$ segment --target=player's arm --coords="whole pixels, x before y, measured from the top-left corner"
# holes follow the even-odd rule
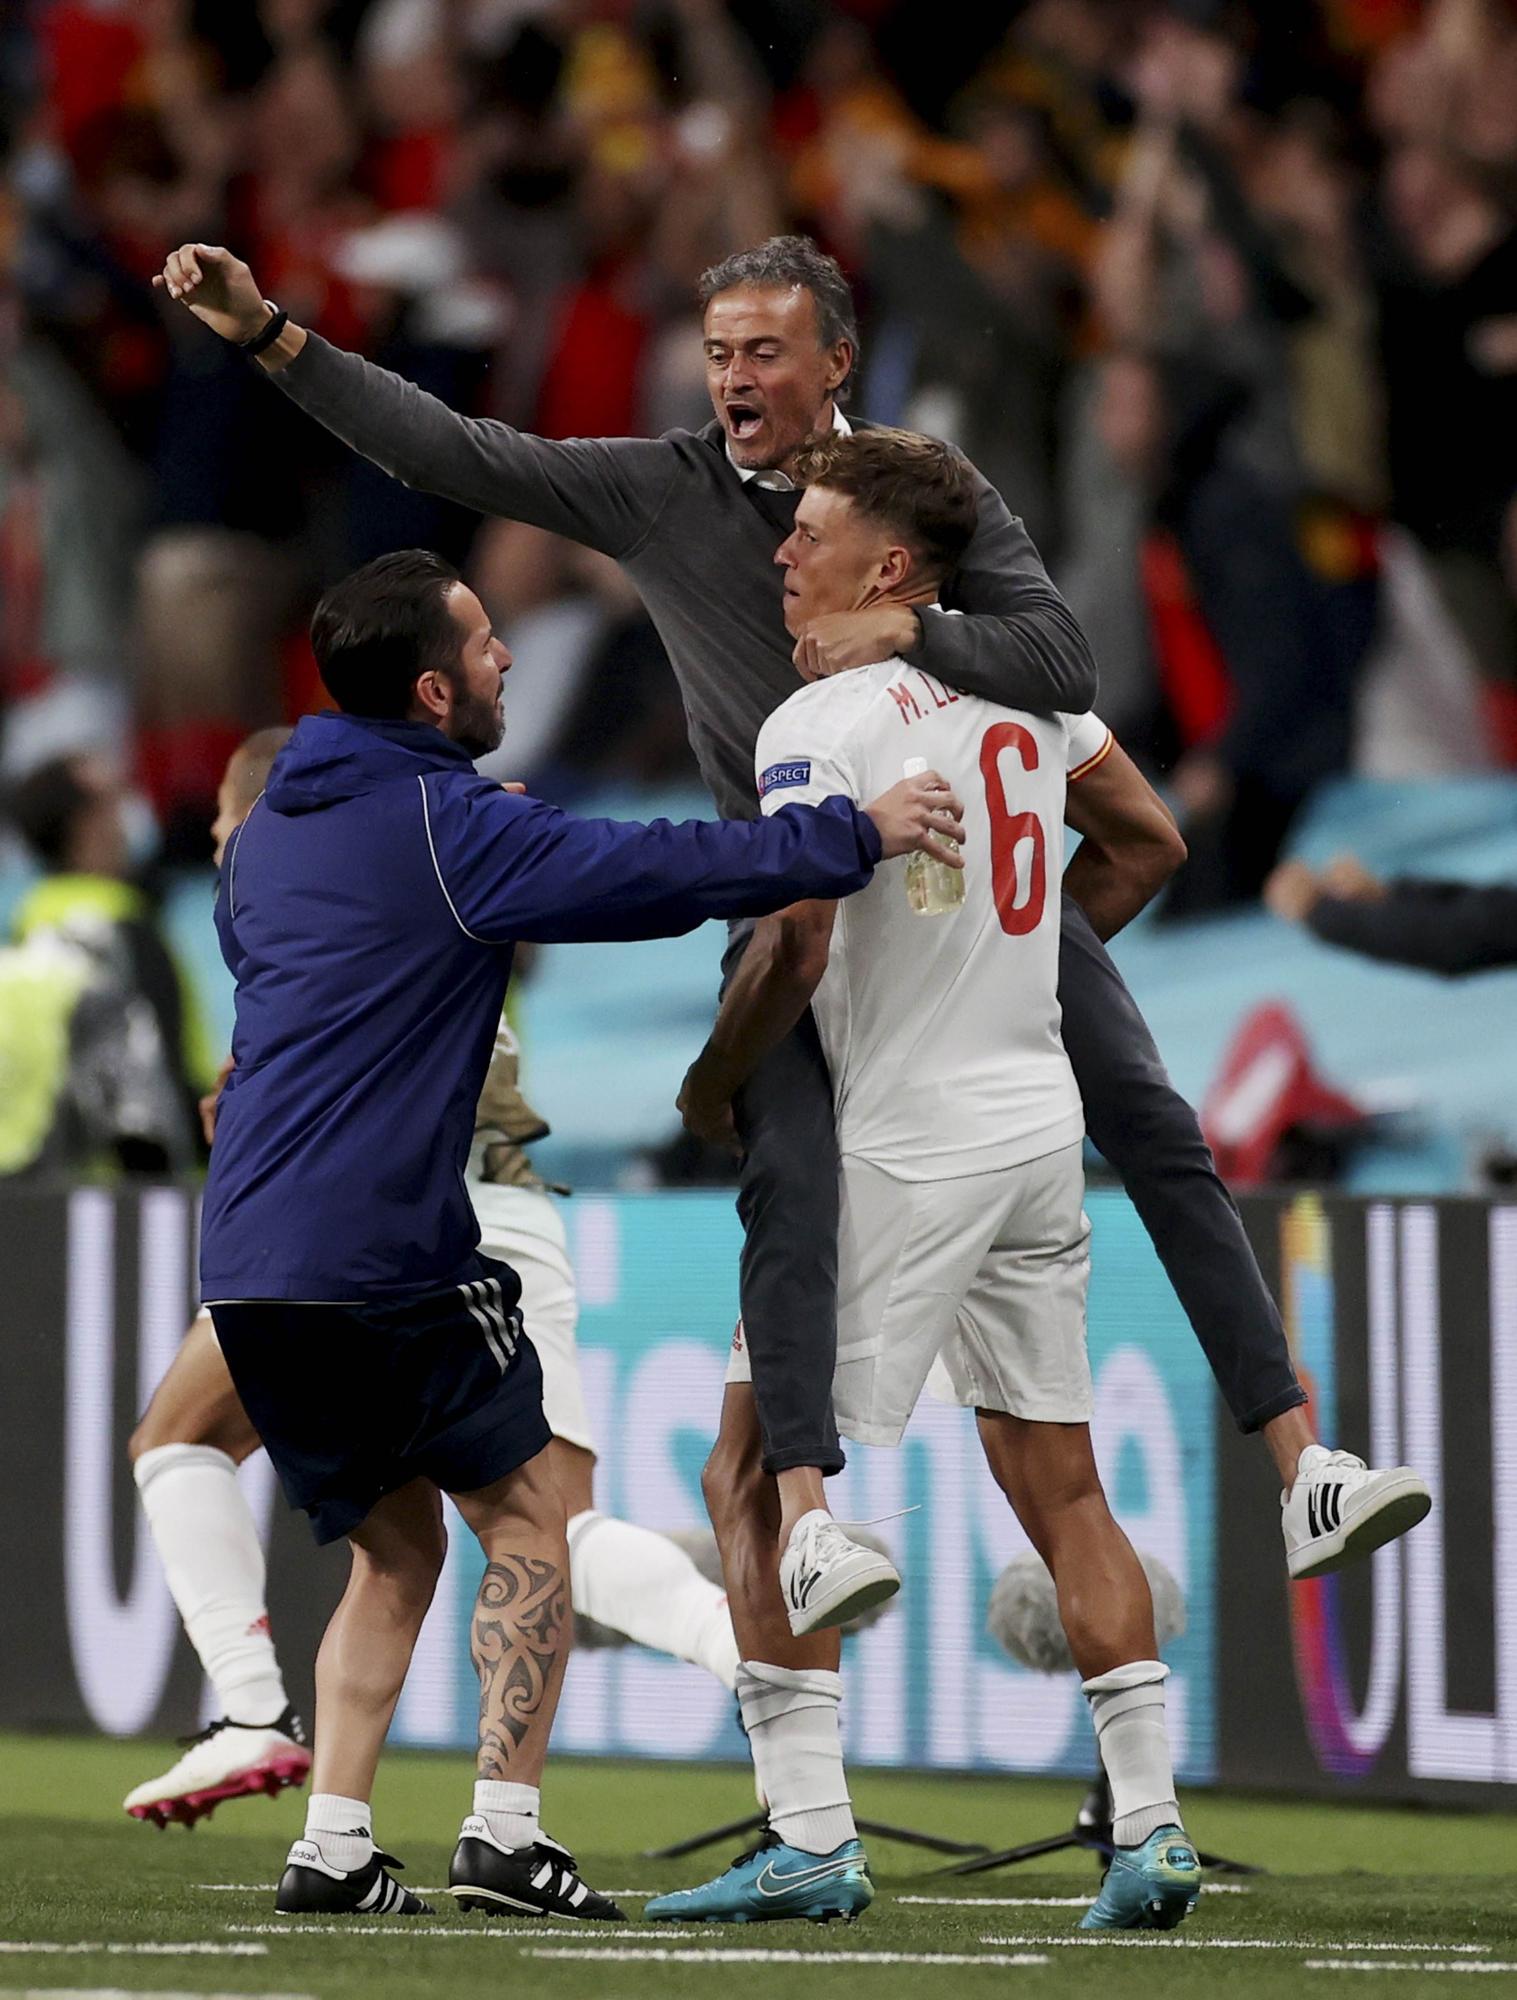
[[[481,943],[629,940],[683,934],[709,918],[761,916],[810,897],[842,897],[867,884],[878,861],[919,848],[945,857],[942,841],[962,839],[961,809],[940,781],[928,775],[900,782],[862,811],[848,797],[832,796],[815,805],[790,805],[774,817],[755,821],[625,822],[576,818],[538,800],[508,794],[484,780],[466,787],[420,782],[423,829],[440,888],[459,927]]]
[[[676,476],[677,463],[669,447],[654,439],[543,440],[496,421],[464,417],[415,385],[290,323],[255,361],[297,405],[355,450],[403,483],[489,514],[530,523],[616,557],[626,555],[651,531]],[[271,321],[267,306],[247,264],[219,245],[188,244],[173,252],[155,282],[225,339],[240,343],[257,337]]]
[[[1082,836],[1080,846],[1065,868],[1063,888],[1084,910],[1098,936],[1105,942],[1123,928],[1159,891],[1186,859],[1186,845],[1167,807],[1109,733],[1105,730],[1101,747],[1070,766],[1065,821]],[[1078,729],[1086,732],[1094,718],[1085,718]]]
[[[804,1014],[827,968],[837,902],[812,900],[794,905],[760,921],[723,996],[716,1022],[702,1051],[686,1074],[677,1102],[685,1126],[697,1136],[718,1143],[732,1140],[731,1100],[765,1055],[782,1041]]]
[[[1097,673],[1091,649],[1075,617],[1053,585],[1023,524],[1012,516],[996,490],[976,474],[980,511],[975,535],[944,595],[944,606],[883,603],[861,611],[832,614],[816,619],[797,646],[797,666],[813,679],[899,655],[950,687],[1037,714],[1082,713],[1096,701]]]

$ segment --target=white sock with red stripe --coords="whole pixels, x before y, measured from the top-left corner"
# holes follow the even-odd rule
[[[226,1453],[209,1446],[175,1443],[145,1451],[134,1463],[134,1477],[174,1603],[225,1715],[239,1724],[270,1724],[282,1715],[288,1700],[270,1633],[265,1601],[266,1562],[252,1514],[236,1476],[236,1465]]]
[[[504,1781],[477,1780],[474,1787],[473,1814],[485,1821],[490,1837],[501,1848],[518,1849],[530,1847],[537,1841],[539,1832],[540,1792],[538,1787]]]

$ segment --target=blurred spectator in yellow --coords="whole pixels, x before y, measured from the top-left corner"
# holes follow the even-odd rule
[[[36,769],[11,790],[8,815],[44,873],[14,914],[12,946],[0,953],[0,1172],[113,1165],[130,1172],[161,1173],[184,1169],[201,1157],[197,1101],[216,1068],[199,1005],[162,937],[152,901],[133,879],[123,789],[109,766],[90,759],[60,759]]]

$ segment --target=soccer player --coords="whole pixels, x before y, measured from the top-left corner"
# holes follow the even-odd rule
[[[620,1916],[539,1828],[539,1785],[570,1639],[565,1502],[551,1463],[540,1363],[522,1324],[517,1274],[482,1253],[463,1174],[517,940],[667,936],[712,916],[757,915],[806,895],[856,892],[882,857],[963,838],[956,800],[933,776],[895,786],[865,814],[841,798],[767,822],[638,826],[576,819],[482,779],[471,762],[500,743],[506,653],[475,596],[438,557],[412,550],[374,561],[326,593],[311,624],[315,660],[339,712],[304,718],[276,760],[262,796],[227,843],[215,920],[237,987],[233,1070],[222,1091],[202,1215],[201,1288],[239,1401],[319,1542],[348,1538],[353,1570],[317,1656],[317,1731],[306,1832],[292,1849],[277,1895],[283,1912],[415,1914],[426,1906],[395,1882],[374,1843],[369,1803],[378,1757],[444,1555],[441,1494],[449,1493],[487,1556],[471,1631],[480,1684],[478,1779],[449,1875],[463,1907],[599,1919]]]
[[[683,1092],[689,1120],[708,1130],[770,1047],[811,1004],[834,1085],[842,1182],[835,1412],[844,1437],[895,1447],[935,1366],[952,1401],[974,1408],[987,1464],[1055,1580],[1063,1623],[1092,1711],[1113,1799],[1116,1851],[1088,1928],[1173,1927],[1193,1907],[1201,1876],[1175,1797],[1149,1588],[1141,1564],[1109,1511],[1091,1451],[1092,1388],[1084,1338],[1089,1226],[1083,1213],[1082,1112],[1074,1075],[1058,1034],[1059,905],[1065,789],[1121,754],[1094,716],[1041,718],[955,692],[897,657],[805,687],[760,730],[755,759],[765,813],[839,793],[856,797],[920,758],[958,777],[970,839],[961,876],[890,867],[846,907],[815,900],[763,921]],[[784,1606],[755,1555],[772,1533],[772,1505],[749,1462],[729,1491],[747,1498],[716,1510],[740,1643],[739,1699],[770,1821],[763,1843],[710,1884],[652,1900],[650,1919],[724,1921],[857,1916],[873,1896],[848,1797],[837,1727],[841,1687],[834,1634],[796,1641],[786,1627],[806,1580],[792,1571]],[[780,550],[789,627],[884,595],[929,604],[973,535],[977,495],[967,465],[949,446],[905,433],[875,429],[816,444],[797,466],[805,485],[792,535]],[[1105,922],[1124,922],[1152,890],[1164,811],[1134,774],[1113,793],[1083,885]],[[751,1429],[750,1369],[740,1325],[729,1371],[723,1437]]]
[[[615,557],[639,590],[672,661],[704,779],[725,816],[754,815],[753,748],[760,724],[792,692],[796,665],[813,678],[899,656],[951,689],[1044,715],[1087,710],[1097,691],[1091,652],[1020,523],[979,476],[976,532],[934,604],[884,600],[819,616],[787,637],[773,556],[795,526],[797,455],[813,437],[850,428],[843,408],[860,353],[853,301],[839,266],[804,238],[779,237],[725,259],[702,277],[703,340],[714,421],[697,435],[675,430],[658,439],[547,440],[453,412],[431,395],[302,329],[265,299],[247,265],[220,245],[184,244],[154,282],[247,355],[304,411],[399,479],[486,512],[530,523]],[[1060,977],[1064,1032],[1092,1139],[1131,1195],[1241,1430],[1262,1433],[1280,1475],[1290,1573],[1307,1576],[1358,1558],[1409,1523],[1386,1476],[1317,1443],[1280,1318],[1190,1107],[1173,1089],[1145,1023],[1081,908],[1064,899]],[[812,1020],[807,1015],[768,1055],[733,1107],[743,1143],[739,1205],[746,1233],[739,1286],[767,1470],[778,1476],[781,1541],[818,1574],[802,1625],[847,1622],[853,1576],[866,1594],[879,1588],[872,1557],[815,1517],[825,1513],[823,1475],[842,1466],[829,1399],[835,1346],[837,1159],[829,1082]],[[747,949],[748,932],[734,932],[727,973]]]
[[[259,1446],[216,1344],[209,1312],[198,1315],[128,1445],[135,1479],[172,1594],[221,1710],[166,1772],[133,1788],[124,1810],[146,1823],[191,1825],[227,1799],[261,1795],[303,1782],[311,1762],[304,1725],[288,1700],[267,1616],[263,1548],[235,1470]],[[466,1177],[485,1255],[511,1266],[522,1283],[521,1310],[543,1369],[543,1403],[553,1439],[548,1451],[567,1506],[572,1608],[642,1644],[703,1666],[730,1689],[735,1685],[737,1650],[725,1596],[669,1537],[595,1511],[595,1450],[584,1405],[576,1343],[577,1294],[561,1216],[524,1148],[548,1129],[520,1092],[518,1042],[503,1015],[478,1109]],[[290,730],[268,728],[234,751],[221,784],[214,832],[218,865],[227,839],[252,807]],[[215,1102],[207,1100],[208,1140]]]

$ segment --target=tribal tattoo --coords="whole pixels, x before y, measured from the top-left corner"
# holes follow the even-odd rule
[[[473,1626],[473,1655],[481,1683],[478,1776],[482,1779],[510,1779],[512,1762],[542,1712],[567,1635],[568,1581],[563,1566],[534,1557],[510,1556],[489,1562],[480,1585]]]

